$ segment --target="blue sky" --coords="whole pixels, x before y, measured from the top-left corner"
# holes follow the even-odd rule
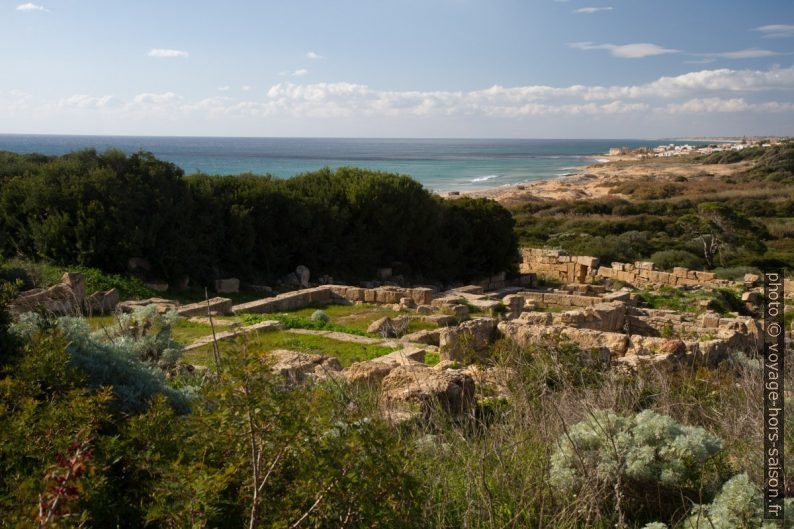
[[[645,137],[760,134],[794,135],[794,8],[790,1],[738,2],[732,1],[560,0],[365,0],[262,2],[36,0],[32,2],[0,0],[0,133],[148,134],[155,135],[452,137]]]

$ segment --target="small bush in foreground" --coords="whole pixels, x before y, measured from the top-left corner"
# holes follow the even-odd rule
[[[721,440],[700,428],[683,425],[667,416],[648,410],[626,417],[607,411],[599,410],[590,414],[588,418],[573,426],[560,438],[557,450],[551,457],[550,479],[553,486],[568,493],[581,493],[586,482],[590,491],[601,489],[599,494],[589,497],[579,496],[578,500],[592,506],[595,510],[614,509],[620,519],[625,511],[634,515],[667,514],[671,506],[680,504],[680,496],[696,499],[706,477],[705,464],[721,450]],[[604,498],[611,498],[610,502],[605,502]]]
[[[726,482],[711,504],[696,506],[691,514],[682,525],[683,529],[741,529],[748,528],[775,529],[781,526],[774,520],[763,520],[764,502],[762,493],[750,480],[747,474],[739,474]],[[784,507],[785,517],[784,528],[788,529],[794,527],[794,499],[786,499]]]

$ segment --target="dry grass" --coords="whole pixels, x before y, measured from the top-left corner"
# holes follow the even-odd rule
[[[649,369],[633,374],[606,371],[583,362],[580,354],[563,348],[525,350],[503,344],[497,346],[498,365],[510,368],[509,404],[491,406],[475,420],[456,425],[440,417],[417,436],[430,435],[432,449],[421,450],[416,469],[423,479],[428,527],[545,527],[614,527],[618,521],[613,510],[603,508],[603,497],[613,492],[596,483],[584,483],[578,497],[563,497],[549,485],[549,458],[567,429],[600,408],[631,415],[647,408],[669,416],[682,423],[702,427],[723,439],[724,452],[706,472],[719,482],[745,471],[759,484],[763,466],[761,370],[744,362],[725,362],[717,369],[686,367],[675,369]],[[626,512],[627,527],[639,527],[650,521],[676,522],[690,510],[691,502],[682,497],[676,505],[663,508],[663,516],[650,519],[636,512]],[[702,501],[710,501],[710,491],[703,491]],[[788,437],[786,445],[794,445],[794,436]],[[787,364],[788,372],[792,375],[792,363]]]

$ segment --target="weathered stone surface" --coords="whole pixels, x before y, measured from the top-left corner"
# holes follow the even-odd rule
[[[82,313],[85,295],[85,282],[82,274],[68,272],[63,275],[61,283],[52,286],[46,289],[34,289],[22,293],[8,306],[11,314],[17,316],[25,312],[40,310],[57,315],[77,315]]]
[[[114,312],[117,305],[119,303],[120,295],[118,290],[114,288],[104,292],[96,292],[84,299],[85,308],[88,313],[93,315],[100,314],[110,314]]]
[[[448,309],[452,316],[458,320],[465,319],[469,314],[469,308],[467,305],[459,304],[451,305],[448,308]]]
[[[468,286],[459,287],[452,289],[456,292],[464,294],[483,294],[484,290],[482,286],[476,285],[466,285]]]
[[[173,300],[161,298],[149,298],[141,300],[131,300],[123,301],[117,304],[117,310],[126,313],[134,312],[136,309],[150,305],[155,305],[158,313],[162,314],[171,310],[177,310],[179,307],[179,303]],[[206,314],[206,304],[204,313]]]
[[[234,314],[232,300],[228,298],[214,297],[209,300],[209,310],[212,314],[223,315],[230,315]],[[177,313],[181,316],[185,317],[196,316],[203,316],[207,314],[208,309],[208,305],[207,301],[204,301],[181,306],[177,308]]]
[[[357,362],[342,371],[342,377],[350,383],[372,387],[379,387],[382,380],[394,369],[400,365],[397,361],[389,362],[370,360],[363,362]]]
[[[328,373],[341,371],[341,366],[335,357],[304,353],[288,350],[274,350],[266,354],[264,358],[270,365],[270,369],[283,377],[288,383],[295,384],[302,383],[312,378],[324,378]]]
[[[716,328],[719,326],[719,322],[720,318],[719,314],[712,312],[704,313],[699,322],[700,327],[705,328]]]
[[[579,329],[555,325],[551,326],[541,325],[529,325],[518,320],[499,322],[498,328],[506,338],[522,346],[555,344],[562,338],[566,338],[583,350],[588,351],[594,350],[602,354],[613,357],[625,355],[628,347],[628,337],[620,333],[602,332],[589,329]]]
[[[416,311],[419,315],[428,315],[433,314],[433,308],[429,305],[421,305],[417,306]]]
[[[295,274],[297,278],[299,286],[302,288],[310,288],[310,271],[307,266],[302,265],[296,266]]]
[[[605,302],[615,302],[617,301],[626,303],[630,300],[630,291],[626,290],[618,290],[620,291],[610,292],[603,295],[602,298]]]
[[[524,307],[525,303],[525,298],[520,295],[511,294],[506,296],[502,299],[502,303],[504,304],[507,309],[508,317],[512,319],[518,317],[521,313]]]
[[[426,348],[418,347],[405,347],[405,348],[397,350],[383,356],[373,359],[373,361],[391,363],[395,362],[400,365],[408,365],[416,363],[424,363],[425,356],[427,352]]]
[[[379,334],[385,337],[394,337],[393,323],[391,318],[387,316],[374,321],[368,326],[367,331],[368,333],[372,333]]]
[[[227,278],[225,279],[220,279],[215,281],[215,291],[219,293],[235,293],[239,292],[240,282],[238,278]]]
[[[580,310],[568,311],[560,314],[560,321],[565,324],[580,328],[585,328],[609,332],[618,332],[622,330],[625,321],[626,309],[626,305],[621,302],[611,302],[598,304]]]
[[[478,351],[487,347],[490,342],[496,327],[496,320],[492,318],[478,318],[460,324],[456,327],[445,328],[441,329],[439,339],[439,351],[441,360],[451,360],[462,361],[467,349]]]
[[[421,305],[431,305],[433,298],[433,289],[425,287],[418,287],[410,289],[410,297],[414,300],[416,304]]]
[[[389,372],[381,382],[381,405],[386,416],[392,418],[403,418],[405,414],[426,416],[437,408],[450,414],[455,415],[468,413],[474,405],[475,384],[471,376],[459,371],[449,370],[437,370],[422,364],[399,366]]]
[[[421,330],[402,336],[400,340],[413,343],[418,343],[438,346],[440,339],[440,329],[434,329],[432,330]]]
[[[412,298],[408,297],[402,297],[404,298],[400,298],[399,305],[400,309],[403,310],[410,310],[416,308],[416,303]]]
[[[325,285],[323,286],[295,291],[287,292],[274,297],[271,297],[240,304],[233,307],[234,312],[239,313],[249,312],[256,313],[261,313],[284,312],[296,310],[314,305],[323,305],[333,302],[333,288],[336,286]]]
[[[553,314],[548,312],[525,311],[516,319],[522,323],[530,325],[551,325],[553,321]]]
[[[457,324],[457,320],[454,316],[442,314],[432,314],[427,316],[422,317],[422,321],[429,323],[434,324],[440,327],[444,327]]]

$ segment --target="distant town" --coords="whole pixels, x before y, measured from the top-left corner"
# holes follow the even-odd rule
[[[779,144],[786,140],[786,138],[763,138],[759,139],[743,139],[739,141],[734,141],[722,143],[716,143],[704,145],[676,144],[672,143],[660,145],[652,148],[650,147],[631,148],[627,147],[613,147],[609,149],[608,155],[613,156],[634,155],[641,158],[660,157],[668,157],[695,154],[699,154],[708,155],[716,152],[729,151],[740,151],[747,148],[756,147],[764,148]]]

